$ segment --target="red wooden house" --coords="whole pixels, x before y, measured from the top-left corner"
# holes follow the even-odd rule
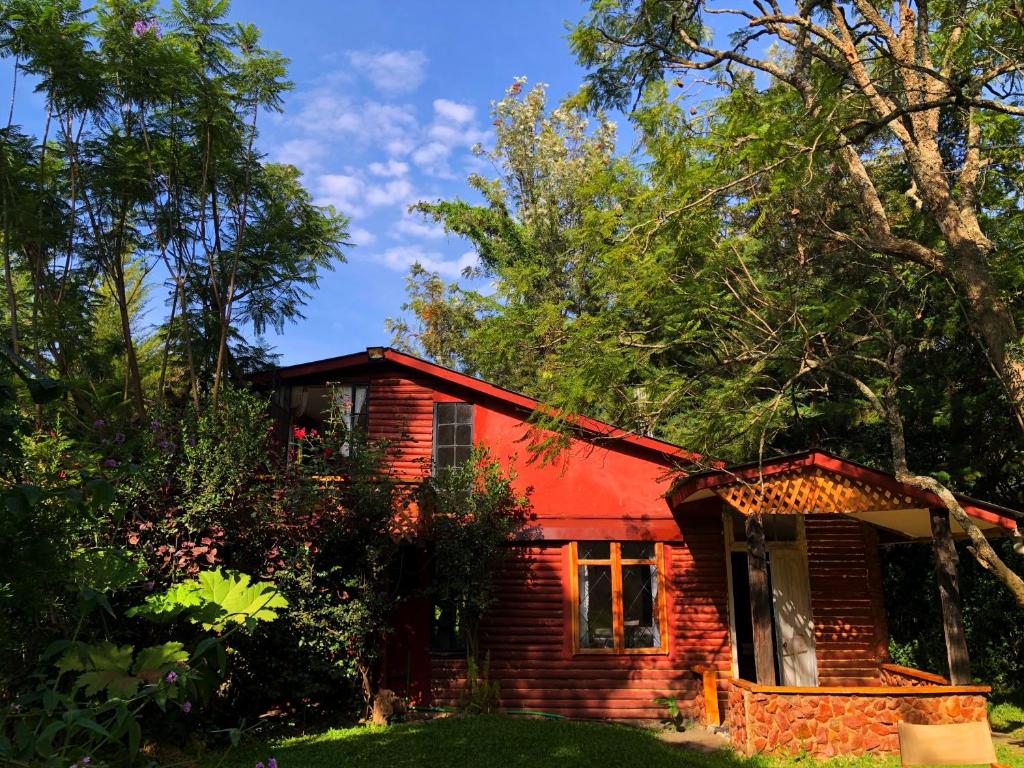
[[[674,697],[695,717],[714,724],[723,718],[735,745],[744,752],[804,749],[817,754],[894,749],[896,721],[941,722],[984,718],[984,687],[972,684],[960,620],[953,537],[962,532],[940,508],[938,500],[881,472],[815,451],[751,465],[684,475],[679,470],[691,457],[678,446],[583,418],[569,448],[553,464],[531,461],[529,416],[539,404],[531,398],[390,349],[372,347],[364,352],[278,369],[257,378],[274,389],[282,417],[315,421],[326,407],[329,382],[347,387],[351,421],[363,424],[369,437],[393,440],[393,472],[414,483],[436,467],[461,462],[474,444],[485,444],[496,458],[515,467],[522,487],[531,486],[536,520],[499,577],[501,598],[484,623],[481,639],[506,708],[597,718],[656,718],[665,713],[658,697]],[[936,548],[952,680],[886,663],[887,634],[878,553],[880,543],[927,540]],[[388,650],[386,685],[420,703],[450,704],[460,684],[465,663],[446,640],[443,611],[412,601],[396,620],[395,638]],[[1018,512],[965,498],[965,509],[990,535],[1017,535]]]

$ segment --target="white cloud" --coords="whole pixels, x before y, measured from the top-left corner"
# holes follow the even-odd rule
[[[296,137],[286,143],[293,145],[293,151],[310,150],[314,139],[322,143],[325,153],[338,145],[384,148],[389,156],[407,154],[415,147],[421,132],[413,105],[391,103],[373,100],[356,100],[342,91],[346,85],[343,79],[332,73],[321,78],[313,88],[297,96],[298,108],[286,117],[285,124]]]
[[[271,152],[273,159],[277,162],[294,165],[304,170],[316,167],[318,163],[327,153],[327,148],[322,141],[309,138],[297,138],[285,142]]]
[[[357,246],[366,246],[371,245],[377,240],[377,236],[367,229],[359,227],[354,227],[349,234],[349,241]]]
[[[360,202],[364,187],[362,180],[352,175],[344,174],[324,174],[317,179],[316,188],[318,195],[317,204],[324,205],[328,204],[332,205],[341,213],[351,216],[357,216],[363,213],[364,209]]]
[[[379,91],[392,94],[403,93],[414,91],[423,80],[427,57],[421,50],[391,50],[374,52],[366,51],[349,51],[349,60],[352,66],[368,78]]]
[[[405,178],[394,180],[382,185],[366,187],[364,198],[367,204],[373,207],[391,205],[406,201],[413,196],[413,185]]]
[[[478,262],[478,255],[473,251],[467,252],[455,259],[446,259],[444,255],[434,251],[426,251],[418,245],[392,247],[375,256],[375,259],[389,268],[401,272],[406,272],[414,263],[418,263],[426,270],[436,272],[447,278],[452,279],[459,277],[465,268],[475,266]]]
[[[434,222],[425,220],[422,215],[405,211],[401,219],[392,227],[392,236],[398,239],[405,237],[416,238],[439,239],[447,235],[443,226]]]
[[[409,166],[407,163],[393,159],[389,159],[387,163],[377,162],[373,162],[369,164],[368,169],[372,175],[387,177],[394,177],[405,176],[409,170]]]
[[[436,115],[453,123],[459,124],[463,124],[471,122],[475,116],[475,108],[470,105],[456,102],[442,98],[433,100],[433,108]]]
[[[408,205],[416,199],[416,193],[412,184],[407,178],[398,178],[376,185],[368,183],[354,173],[334,173],[318,176],[315,185],[317,196],[316,203],[322,205],[331,204],[340,212],[350,216],[362,216],[368,213],[369,209],[399,204]]]
[[[433,101],[434,116],[432,122],[425,131],[425,142],[411,153],[411,160],[426,173],[443,178],[453,178],[449,162],[453,152],[458,149],[465,150],[476,144],[485,142],[490,134],[476,126],[475,108],[470,105],[440,98]]]
[[[432,141],[414,150],[411,156],[412,161],[423,170],[434,175],[447,177],[451,175],[448,163],[452,148],[443,142]]]

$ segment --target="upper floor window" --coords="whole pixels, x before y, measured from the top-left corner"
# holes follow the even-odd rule
[[[369,387],[365,384],[335,384],[331,391],[335,401],[336,413],[344,424],[346,435],[350,435],[355,431],[362,439],[366,436],[368,425],[368,401]],[[349,442],[347,438],[342,448],[343,452],[347,454]]]
[[[473,448],[473,404],[461,402],[435,403],[434,410],[433,463],[434,471],[446,467],[458,467],[467,461]]]
[[[292,387],[288,396],[291,426],[290,441],[313,436],[324,436],[334,428],[344,431],[345,438],[340,451],[348,456],[353,431],[360,439],[365,439],[368,426],[369,385],[365,383],[354,383],[344,382]]]
[[[657,653],[668,650],[665,636],[666,610],[664,587],[663,544],[644,541],[617,542],[591,541],[570,543],[575,610],[573,618],[573,643],[575,651],[585,653]]]

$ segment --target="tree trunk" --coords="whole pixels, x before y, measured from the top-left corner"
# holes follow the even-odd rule
[[[963,623],[957,570],[958,559],[950,527],[950,515],[946,509],[931,509],[930,515],[937,585],[939,590],[950,682],[954,685],[969,685],[972,681],[969,656]]]
[[[137,414],[141,420],[145,419],[146,411],[144,395],[142,387],[140,371],[135,348],[133,343],[123,265],[119,258],[115,257],[114,268],[115,288],[126,355],[130,391],[136,407]]]
[[[176,314],[178,301],[178,292],[176,287],[172,299],[172,305],[167,327],[167,336],[165,340],[162,356],[157,393],[157,401],[162,404],[165,399],[165,388],[166,374],[168,366],[170,349],[171,342],[173,338],[173,326]]]
[[[991,365],[1007,394],[1018,429],[1024,430],[1024,361],[1017,350],[1020,337],[1015,320],[1001,294],[988,261],[993,249],[992,243],[982,230],[974,208],[960,206],[954,198],[940,152],[935,129],[923,126],[917,137],[916,151],[906,153],[924,205],[924,211],[935,223],[949,248],[950,255],[946,260],[946,271],[963,303],[973,334],[985,351]]]
[[[964,243],[958,250],[968,252],[958,256],[953,268],[953,278],[961,293],[970,323],[976,336],[983,345],[993,369],[1000,380],[1008,396],[1017,425],[1024,431],[1024,362],[1017,349],[1020,337],[1014,318],[999,292],[983,251],[979,253],[978,243],[969,244]]]
[[[10,327],[10,336],[12,349],[15,354],[20,354],[20,346],[18,329],[17,298],[14,286],[8,238],[5,230],[3,246],[3,257],[4,275]]]
[[[760,685],[775,685],[776,681],[771,606],[772,597],[770,588],[765,537],[761,518],[756,513],[746,516],[745,529],[748,546],[748,571],[754,647],[755,655],[756,682]]]

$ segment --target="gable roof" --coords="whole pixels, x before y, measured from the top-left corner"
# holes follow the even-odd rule
[[[821,450],[810,450],[757,462],[753,462],[720,469],[695,473],[676,481],[666,495],[673,510],[689,500],[694,501],[738,484],[755,485],[762,480],[785,473],[808,476],[818,470],[831,473],[854,483],[861,483],[906,499],[906,503],[921,508],[943,507],[941,500],[934,494],[899,481],[893,474],[875,469]],[[1017,530],[1017,521],[1024,518],[1024,514],[1002,506],[956,494],[957,499],[969,516],[1011,532]]]
[[[387,366],[395,367],[434,378],[529,413],[536,411],[555,412],[551,407],[534,398],[388,347],[370,347],[363,351],[325,359],[275,368],[252,375],[249,380],[261,384],[269,384],[316,379],[326,376]],[[692,461],[700,457],[672,443],[633,433],[602,421],[582,416],[570,418],[572,425],[593,437],[617,441],[658,455],[668,463]]]

